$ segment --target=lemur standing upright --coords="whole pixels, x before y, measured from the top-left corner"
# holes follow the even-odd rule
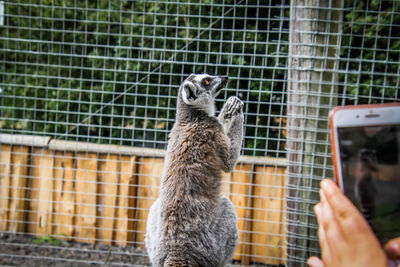
[[[151,262],[154,266],[223,266],[230,261],[236,246],[238,237],[237,231],[237,217],[232,203],[227,197],[221,196],[221,187],[222,171],[229,172],[233,170],[240,152],[243,136],[243,103],[238,97],[230,97],[224,105],[218,117],[214,117],[215,107],[215,99],[219,92],[226,86],[228,78],[224,76],[213,76],[205,74],[191,74],[180,86],[178,95],[176,121],[170,134],[159,197],[151,207],[148,217],[145,242]]]

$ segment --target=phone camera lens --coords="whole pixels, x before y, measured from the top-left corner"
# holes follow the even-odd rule
[[[357,120],[359,117],[359,115],[356,115]]]

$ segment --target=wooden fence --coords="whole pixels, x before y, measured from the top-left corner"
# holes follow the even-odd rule
[[[36,235],[54,235],[58,238],[91,243],[100,242],[110,245],[144,247],[144,236],[148,209],[158,196],[160,180],[163,167],[162,151],[155,151],[156,157],[150,157],[140,149],[134,150],[123,147],[111,146],[101,146],[72,142],[45,142],[44,147],[33,144],[19,145],[3,141],[0,148],[0,231],[20,233],[24,232]],[[240,234],[238,247],[233,258],[246,265],[253,262],[275,265],[285,264],[285,235],[284,192],[285,172],[284,161],[279,159],[251,158],[242,157],[234,172],[224,176],[223,191],[232,200],[237,211]]]

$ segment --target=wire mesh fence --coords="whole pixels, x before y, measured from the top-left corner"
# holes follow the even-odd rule
[[[312,206],[317,202],[318,183],[322,178],[332,176],[327,125],[327,111],[337,105],[399,101],[400,1],[290,1],[286,0],[192,1],[30,1],[0,1],[3,11],[0,15],[0,143],[0,264],[18,266],[31,265],[96,265],[141,266],[149,264],[143,243],[148,209],[158,195],[168,134],[174,122],[177,90],[183,79],[191,73],[225,74],[231,77],[227,87],[217,99],[217,110],[230,95],[239,96],[245,103],[245,135],[240,159],[233,173],[223,177],[223,193],[231,199],[238,215],[239,241],[232,263],[236,265],[305,265],[306,258],[319,252]]]
[[[287,216],[287,261],[291,264],[300,264],[310,255],[318,253],[317,229],[312,209],[318,198],[319,181],[325,177],[332,177],[327,118],[329,110],[335,105],[394,102],[399,100],[399,50],[395,47],[399,40],[397,29],[399,25],[399,1],[321,1],[317,3],[310,1],[292,1],[290,14],[291,18],[290,28],[288,73],[288,96],[287,109],[288,121],[287,152],[288,166],[286,190]]]

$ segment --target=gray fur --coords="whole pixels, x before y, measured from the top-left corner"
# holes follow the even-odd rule
[[[151,208],[148,217],[145,241],[146,246],[151,262],[155,266],[224,266],[230,261],[236,247],[238,236],[236,213],[232,203],[229,199],[221,195],[221,185],[222,171],[229,172],[233,170],[240,152],[243,136],[243,102],[236,97],[229,98],[217,119],[214,115],[214,109],[215,98],[219,92],[226,84],[227,78],[223,76],[212,76],[205,74],[191,74],[182,84],[178,93],[177,114],[175,123],[170,135],[161,184],[160,195]],[[209,86],[205,80],[209,80]]]

